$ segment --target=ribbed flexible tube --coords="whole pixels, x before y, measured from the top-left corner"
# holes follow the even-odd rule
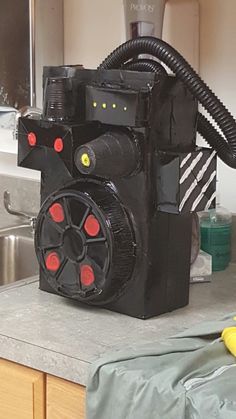
[[[166,76],[167,74],[166,70],[164,68],[161,64],[156,61],[149,59],[136,59],[124,64],[123,68],[127,70],[134,71],[141,71],[154,72],[162,76]]]
[[[236,168],[236,123],[232,115],[219,99],[199,76],[187,61],[171,46],[162,40],[151,37],[141,37],[136,39],[130,40],[120,46],[107,57],[98,68],[105,69],[112,69],[119,68],[125,65],[128,61],[141,54],[147,54],[155,57],[167,65],[186,86],[193,95],[203,106],[213,118],[224,135],[225,139],[203,115],[199,114],[198,131],[217,152],[219,156],[229,167]]]

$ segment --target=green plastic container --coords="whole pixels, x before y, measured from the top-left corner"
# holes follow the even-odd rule
[[[199,214],[200,218],[201,245],[201,249],[208,253],[212,255],[212,271],[221,271],[226,269],[230,262],[231,258],[231,245],[232,223],[232,216],[230,212],[226,209],[217,205],[216,209],[203,212]]]

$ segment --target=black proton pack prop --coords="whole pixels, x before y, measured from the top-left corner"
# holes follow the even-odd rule
[[[44,69],[44,108],[41,120],[21,118],[19,122],[19,165],[42,171],[41,196],[42,206],[38,216],[35,237],[36,251],[40,265],[40,288],[84,303],[103,307],[140,318],[148,318],[183,306],[188,304],[192,221],[193,213],[214,206],[216,181],[216,153],[229,166],[236,167],[236,126],[233,118],[223,105],[183,58],[171,46],[151,36],[129,41],[118,48],[95,70],[86,70],[79,66],[49,67]],[[202,104],[217,123],[224,137],[198,111],[198,101]],[[211,148],[207,149],[196,147],[196,130],[208,141]],[[138,58],[141,54],[153,56],[168,66],[176,75],[170,77],[157,60]]]

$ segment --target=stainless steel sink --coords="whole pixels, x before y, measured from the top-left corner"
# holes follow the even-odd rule
[[[29,278],[38,274],[38,264],[34,249],[33,229],[29,226],[21,225],[23,226],[18,226],[0,230],[0,285],[7,285],[23,279]]]

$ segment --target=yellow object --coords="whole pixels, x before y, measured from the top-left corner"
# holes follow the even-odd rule
[[[227,328],[223,331],[221,336],[223,341],[224,341],[225,345],[230,352],[232,353],[232,355],[236,357],[236,327],[231,327]]]
[[[107,108],[107,104],[105,103],[103,103],[102,106],[103,109],[106,109]]]
[[[236,317],[235,317],[232,319],[236,321]]]
[[[93,102],[93,107],[96,108],[97,106],[97,102]]]
[[[91,163],[90,160],[89,155],[87,153],[83,153],[85,154],[82,154],[81,158],[81,162],[85,167],[89,167]]]
[[[124,111],[127,111],[127,107],[124,107]]]
[[[117,107],[116,103],[115,105],[114,103],[112,106],[113,109],[116,109]]]

